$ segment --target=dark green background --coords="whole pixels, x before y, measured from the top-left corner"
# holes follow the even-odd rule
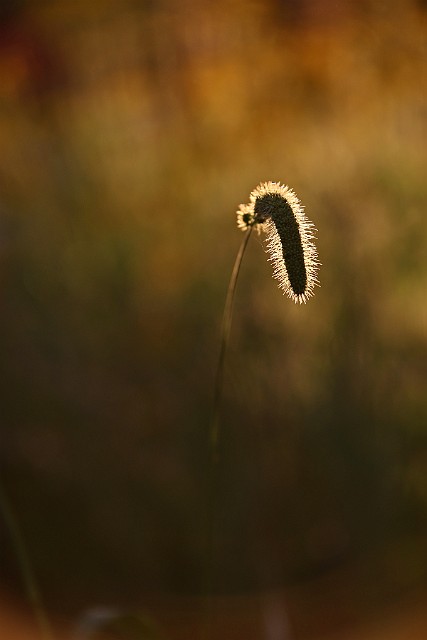
[[[307,305],[295,306],[278,290],[259,238],[251,238],[239,279],[223,406],[215,585],[220,593],[242,593],[306,582],[346,567],[366,567],[360,590],[379,600],[424,583],[427,569],[427,386],[426,59],[427,17],[423,3],[407,2],[203,2],[63,1],[7,3],[1,11],[0,70],[0,459],[3,484],[19,518],[49,610],[70,615],[94,602],[136,603],[142,593],[200,594],[205,563],[208,427],[222,311],[230,272],[242,236],[235,226],[235,210],[261,180],[277,180],[293,186],[318,230],[321,287]],[[0,524],[1,585],[4,591],[24,598],[9,534]]]

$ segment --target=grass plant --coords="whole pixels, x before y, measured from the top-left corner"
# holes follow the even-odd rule
[[[209,431],[210,459],[208,491],[208,552],[206,585],[207,603],[207,624],[205,637],[209,640],[213,637],[213,608],[212,593],[214,589],[215,538],[217,503],[218,468],[220,445],[220,412],[224,383],[224,371],[226,356],[230,338],[234,301],[238,278],[243,258],[253,229],[260,234],[263,230],[267,235],[267,249],[274,269],[273,274],[284,293],[296,303],[306,303],[308,299],[314,295],[314,288],[318,283],[317,275],[319,264],[317,250],[314,243],[315,226],[306,217],[304,209],[294,191],[287,186],[272,181],[259,184],[251,193],[249,204],[240,204],[237,213],[237,225],[245,234],[238,251],[232,271],[228,287],[222,321],[219,354],[214,385],[213,403]]]

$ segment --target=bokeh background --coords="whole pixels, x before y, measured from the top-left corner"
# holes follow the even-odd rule
[[[398,636],[389,616],[416,602],[424,610],[427,567],[427,4],[416,0],[216,0],[3,0],[0,5],[0,479],[21,525],[49,614],[72,626],[83,611],[98,605],[147,611],[169,638],[197,638],[206,561],[208,428],[223,306],[230,272],[242,236],[235,226],[235,211],[259,182],[273,179],[293,186],[317,227],[321,287],[308,305],[294,306],[277,288],[260,238],[251,237],[238,284],[222,411],[214,585],[224,626],[217,637],[262,640],[343,637],[367,623],[380,624],[375,638],[417,638],[415,629]],[[3,597],[27,606],[10,536],[0,518],[0,578]]]

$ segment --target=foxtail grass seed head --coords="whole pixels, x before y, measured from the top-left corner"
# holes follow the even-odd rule
[[[307,219],[300,201],[292,189],[287,186],[274,182],[266,182],[259,185],[251,192],[249,204],[241,204],[237,212],[237,226],[242,230],[246,230],[252,227],[259,233],[263,230],[267,235],[267,250],[270,255],[269,259],[273,265],[273,274],[284,293],[296,303],[306,303],[308,299],[314,295],[314,287],[319,285],[317,277],[319,265],[317,250],[314,243],[316,230],[313,224]]]

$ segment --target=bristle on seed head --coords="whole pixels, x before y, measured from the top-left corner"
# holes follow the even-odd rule
[[[245,205],[241,204],[237,212],[237,224],[240,229],[246,230],[252,227],[259,233],[263,230],[267,235],[267,248],[273,267],[273,274],[283,292],[295,302],[304,303],[314,295],[314,288],[318,283],[317,274],[319,266],[318,255],[314,243],[316,227],[306,217],[304,209],[294,191],[287,186],[274,182],[266,182],[259,185],[250,195],[250,203]]]

